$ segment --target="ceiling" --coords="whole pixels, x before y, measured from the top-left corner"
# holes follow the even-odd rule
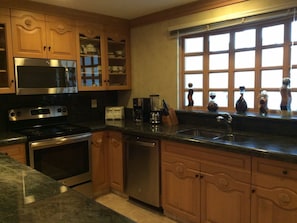
[[[89,12],[101,14],[130,20],[146,15],[165,10],[171,8],[187,4],[198,0],[50,0],[52,1],[44,0],[29,0],[31,1],[53,5],[58,6],[79,10]]]

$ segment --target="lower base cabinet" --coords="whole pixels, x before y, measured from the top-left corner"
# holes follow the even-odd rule
[[[188,222],[199,222],[200,216],[200,193],[199,164],[191,160],[185,159],[175,155],[168,154],[162,154],[162,190],[163,194],[162,198],[163,208],[166,215],[173,218],[181,221],[185,220]]]
[[[293,223],[297,223],[297,165],[295,164],[260,158],[253,158],[252,192],[252,210],[251,208],[252,223],[281,223],[279,222]]]
[[[242,155],[218,151],[198,146],[194,146],[167,141],[162,141],[162,201],[164,213],[170,217],[176,219],[181,222],[192,223],[250,223],[250,200],[251,188],[250,184],[251,176],[251,160],[249,156]]]
[[[109,191],[109,183],[108,162],[108,148],[106,145],[106,139],[107,139],[105,131],[100,131],[98,132],[94,132],[92,135],[92,180],[93,192],[93,196],[96,197]]]
[[[25,143],[21,143],[19,144],[15,144],[11,145],[3,146],[0,147],[0,152],[6,154],[16,160],[20,162],[21,163],[26,164]]]

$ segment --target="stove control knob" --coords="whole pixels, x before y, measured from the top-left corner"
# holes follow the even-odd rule
[[[60,108],[58,108],[57,111],[59,113],[61,113],[62,109]]]
[[[13,111],[12,112],[11,111],[9,115],[11,116],[9,117],[15,117],[16,115],[17,114]]]

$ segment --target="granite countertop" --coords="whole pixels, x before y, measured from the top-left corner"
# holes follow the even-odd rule
[[[234,132],[234,134],[240,135],[244,135],[244,138],[237,141],[220,140],[203,137],[192,137],[188,135],[177,134],[177,131],[184,129],[199,128],[197,129],[204,128],[186,124],[187,125],[180,124],[175,126],[157,125],[153,126],[148,123],[137,123],[133,121],[110,120],[110,121],[89,122],[81,123],[81,125],[87,126],[93,131],[98,131],[107,129],[121,131],[127,134],[136,134],[149,137],[154,137],[156,138],[173,140],[179,142],[196,145],[198,144],[209,147],[211,149],[221,150],[238,153],[267,158],[275,159],[288,162],[297,163],[297,138],[281,136],[260,134],[241,132]]]
[[[27,137],[14,132],[0,132],[0,145],[3,146],[13,144],[19,143],[23,143],[27,141]]]
[[[7,156],[0,153],[0,222],[7,223],[41,223],[60,223],[64,222],[79,223],[96,223],[100,222],[105,223],[133,223],[133,221],[92,200],[33,169],[17,162]]]

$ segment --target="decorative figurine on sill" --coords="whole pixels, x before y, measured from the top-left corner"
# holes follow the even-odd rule
[[[281,102],[280,107],[282,116],[290,116],[291,108],[291,102],[292,98],[291,93],[291,89],[289,88],[290,84],[290,78],[286,77],[287,78],[283,78],[281,90],[280,88],[281,100]]]
[[[242,114],[244,114],[247,110],[247,104],[243,96],[243,95],[245,91],[245,87],[243,86],[241,86],[239,87],[240,91],[240,98],[237,100],[236,105],[236,109],[237,113]]]
[[[267,91],[263,90],[260,95],[260,97],[259,104],[260,104],[259,108],[259,112],[261,116],[266,116],[268,113],[268,105],[267,107],[268,101],[268,96]]]
[[[187,99],[188,97],[188,106],[190,107],[194,105],[193,96],[193,92],[194,94],[193,88],[192,90],[193,84],[191,83],[188,84],[189,89]]]
[[[209,101],[208,105],[207,109],[208,107],[208,111],[212,112],[216,112],[218,110],[218,106],[216,102],[214,100],[216,96],[216,94],[212,92],[211,91],[210,96],[211,100]]]

